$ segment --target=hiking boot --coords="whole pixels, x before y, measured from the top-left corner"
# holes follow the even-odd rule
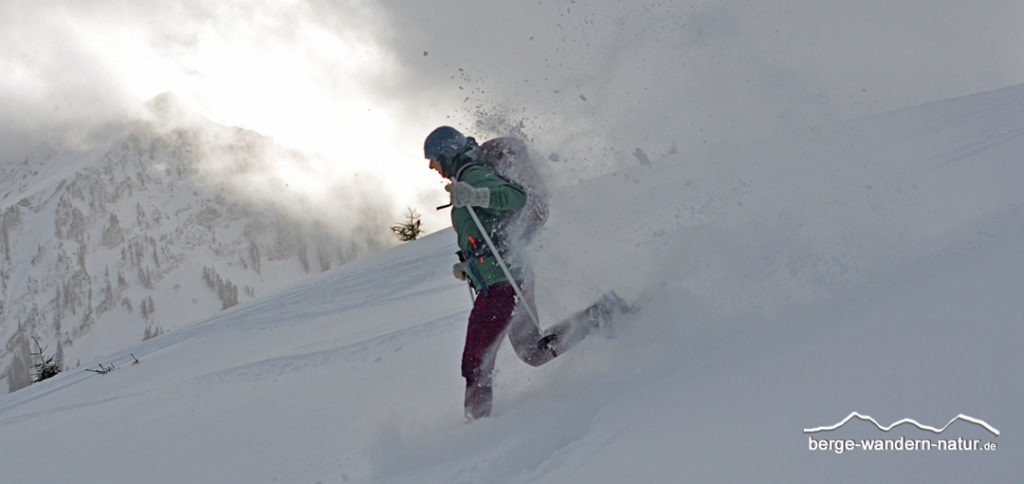
[[[598,302],[598,306],[602,307],[607,314],[616,313],[630,313],[634,311],[634,307],[629,304],[613,291],[608,291]]]
[[[493,394],[492,386],[484,386],[473,384],[468,384],[466,390],[464,404],[466,419],[471,421],[490,416],[492,404]]]
[[[636,309],[620,297],[613,291],[609,291],[587,310],[587,316],[592,323],[594,329],[608,337],[613,337],[614,333],[613,322],[615,315],[634,312]]]

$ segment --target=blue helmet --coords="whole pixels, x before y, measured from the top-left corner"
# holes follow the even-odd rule
[[[449,160],[461,153],[468,147],[468,139],[456,129],[449,126],[441,126],[430,133],[427,137],[424,144],[424,152],[425,158],[434,159],[438,159],[442,161]]]

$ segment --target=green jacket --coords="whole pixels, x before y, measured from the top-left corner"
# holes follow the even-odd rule
[[[474,150],[456,157],[453,161],[455,173],[452,177],[453,182],[459,181],[467,183],[477,188],[485,187],[490,190],[490,205],[486,207],[473,207],[484,228],[498,247],[499,252],[508,266],[513,278],[521,282],[524,276],[523,262],[499,240],[494,240],[496,235],[518,210],[526,205],[526,196],[521,188],[497,176],[490,166],[475,163]],[[475,288],[481,291],[494,284],[508,281],[496,258],[487,248],[487,243],[472,218],[468,208],[452,208],[451,216],[453,227],[456,233],[458,246],[469,262],[469,274]]]

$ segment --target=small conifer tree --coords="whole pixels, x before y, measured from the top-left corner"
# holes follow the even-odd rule
[[[37,347],[37,352],[32,354],[34,360],[33,364],[34,368],[34,381],[39,382],[57,375],[62,371],[62,362],[56,361],[54,356],[47,356],[45,353],[45,348],[42,348],[38,340],[32,337]]]
[[[420,214],[410,207],[408,209],[405,222],[394,225],[389,229],[398,237],[400,241],[405,242],[416,240],[422,232]]]

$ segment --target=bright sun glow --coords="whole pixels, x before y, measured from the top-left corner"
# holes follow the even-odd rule
[[[270,4],[255,13],[236,11],[237,7],[213,7],[211,20],[164,31],[158,26],[122,22],[116,15],[92,18],[64,16],[53,28],[72,32],[80,49],[87,51],[115,81],[129,104],[141,105],[159,93],[172,91],[189,109],[217,123],[250,129],[273,138],[278,144],[312,155],[306,158],[282,157],[263,178],[270,186],[284,187],[305,206],[320,206],[332,199],[339,187],[372,182],[376,188],[368,191],[375,205],[390,204],[396,222],[408,206],[421,211],[430,230],[445,226],[444,214],[436,214],[423,202],[437,186],[437,177],[426,166],[420,150],[424,129],[409,122],[408,115],[391,111],[382,86],[395,76],[399,67],[386,50],[375,44],[371,37],[339,27],[336,31],[321,23],[308,21],[315,14],[307,4]]]

